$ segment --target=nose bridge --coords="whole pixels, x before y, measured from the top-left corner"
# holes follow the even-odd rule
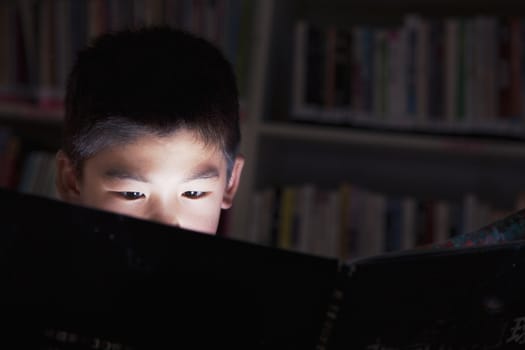
[[[151,220],[159,222],[165,224],[178,226],[179,222],[177,216],[177,207],[175,201],[171,201],[166,199],[159,198],[152,203],[150,207],[150,213],[148,217]]]

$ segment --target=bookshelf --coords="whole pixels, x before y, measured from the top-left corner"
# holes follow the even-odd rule
[[[0,2],[0,178],[10,177],[9,186],[23,191],[54,196],[54,153],[60,148],[66,79],[77,51],[87,45],[91,39],[100,34],[121,29],[145,26],[166,25],[185,29],[209,40],[219,47],[232,64],[236,72],[241,98],[241,116],[246,119],[249,80],[248,65],[250,52],[251,26],[256,1],[249,0],[191,1],[165,0],[137,0],[131,1],[109,0],[46,0],[42,1],[23,0]],[[47,189],[42,189],[43,183],[36,180],[49,177],[46,183]]]
[[[329,1],[221,0],[210,1],[136,0],[132,2],[87,0],[49,0],[41,2],[27,1],[0,3],[0,69],[0,125],[11,130],[21,141],[16,166],[20,172],[32,151],[54,153],[59,146],[65,73],[68,69],[75,51],[96,34],[126,26],[164,24],[182,27],[214,40],[232,61],[237,73],[241,93],[242,125],[243,138],[241,148],[247,160],[238,196],[227,218],[227,234],[234,238],[287,247],[289,238],[279,240],[278,227],[290,225],[276,222],[260,223],[262,212],[280,213],[275,207],[269,207],[264,193],[287,189],[300,193],[312,187],[321,194],[331,197],[339,216],[329,216],[325,207],[316,208],[328,219],[339,223],[330,226],[333,234],[346,222],[342,210],[352,200],[345,197],[351,187],[375,195],[369,202],[370,207],[387,208],[391,198],[416,200],[411,206],[427,207],[453,203],[471,216],[478,211],[483,218],[466,218],[453,232],[474,228],[522,205],[525,151],[523,118],[513,116],[501,123],[497,113],[486,114],[484,123],[478,124],[475,111],[486,111],[474,102],[487,103],[486,99],[476,95],[470,99],[471,114],[466,122],[459,123],[416,115],[415,121],[408,118],[409,113],[398,113],[397,118],[389,118],[386,106],[362,114],[351,109],[304,105],[303,114],[294,112],[298,87],[305,77],[297,73],[297,25],[300,21],[322,28],[353,30],[361,27],[391,29],[404,25],[409,15],[417,15],[420,22],[451,18],[499,18],[510,15],[525,19],[525,5],[515,1],[431,0],[403,0],[394,2],[386,0]],[[317,251],[323,255],[335,255],[343,241],[332,237],[332,249]],[[408,237],[402,247],[411,247],[418,239]],[[260,227],[274,226],[272,233],[261,234]],[[453,231],[436,227],[442,238]],[[375,249],[381,249],[381,238],[376,237]],[[399,101],[399,96],[394,94],[387,101]],[[372,224],[368,231],[378,231]],[[402,103],[395,110],[406,108]],[[288,204],[289,211],[297,207]]]
[[[361,225],[383,232],[363,233],[375,246],[360,254],[376,253],[388,246],[385,226],[393,224],[388,209],[392,199],[411,199],[418,210],[410,212],[420,226],[410,232],[419,236],[427,229],[436,233],[430,240],[419,240],[423,244],[475,229],[521,207],[522,201],[525,152],[525,112],[518,104],[510,113],[508,107],[523,97],[524,50],[525,5],[514,1],[392,1],[380,0],[354,1],[267,1],[261,6],[257,27],[259,41],[254,48],[252,100],[250,118],[247,122],[243,148],[248,160],[236,208],[234,237],[294,249],[312,251],[298,243],[304,216],[326,216],[322,207],[301,213],[305,206],[305,188],[337,197],[336,206],[328,207],[339,212],[339,216],[325,219],[326,242],[335,234],[340,245],[349,244],[343,234],[345,218],[356,213],[342,214],[341,207],[350,198],[345,191],[355,188],[380,197],[375,218],[380,224]],[[352,108],[352,84],[346,87],[351,99],[335,107],[329,104],[323,84],[337,90],[325,75],[318,78],[317,104],[305,100],[308,61],[304,56],[305,36],[298,36],[298,22],[325,30],[341,29],[352,35],[367,27],[386,45],[385,37],[396,29],[397,36],[414,18],[428,31],[436,22],[445,28],[446,20],[464,21],[472,31],[480,29],[497,49],[491,62],[478,53],[493,50],[479,35],[469,34],[471,39],[463,47],[476,67],[501,75],[468,80],[469,91],[454,87],[457,96],[463,94],[462,110],[457,99],[447,96],[446,73],[459,79],[452,63],[439,70],[428,68],[432,65],[445,65],[444,60],[427,62],[427,74],[440,74],[439,92],[429,79],[419,81],[415,93],[426,89],[426,100],[419,103],[427,109],[416,109],[410,114],[408,103],[399,103],[406,95],[399,96],[399,85],[389,86],[390,81],[383,77],[383,88],[377,81],[373,91],[382,98],[370,96],[370,110]],[[510,17],[519,25],[513,36],[521,39],[510,49],[502,42],[508,33],[501,28]],[[322,248],[316,253],[349,258],[360,256],[343,252],[335,244],[330,252]],[[384,60],[375,69],[389,67],[386,63],[397,62],[395,66],[409,72],[408,61]],[[412,248],[418,244],[418,237],[410,238],[398,248]],[[297,90],[303,90],[302,100],[297,109]],[[323,60],[322,73],[334,71]],[[453,217],[459,215],[461,222],[451,229]],[[331,56],[329,46],[325,41],[323,49],[327,57]],[[518,76],[508,66],[517,63]],[[330,220],[336,220],[339,227],[331,228]],[[447,41],[458,42],[450,33]],[[304,55],[296,55],[300,47]],[[422,62],[421,54],[414,58]],[[413,98],[422,99],[422,93]],[[249,214],[244,208],[253,208]]]

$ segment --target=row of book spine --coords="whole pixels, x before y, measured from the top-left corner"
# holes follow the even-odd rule
[[[427,18],[417,14],[409,14],[397,25],[387,27],[358,25],[347,27],[332,25],[321,25],[303,20],[297,21],[295,28],[292,82],[291,118],[324,123],[345,123],[368,126],[382,126],[394,128],[413,128],[426,130],[495,133],[518,135],[522,133],[525,109],[522,101],[525,95],[525,23],[522,18],[486,16]]]
[[[252,18],[255,0],[64,0],[21,0],[0,2],[0,103],[31,104],[41,108],[61,110],[63,103],[63,98],[67,76],[78,50],[86,46],[93,37],[106,32],[143,26],[166,25],[184,29],[206,38],[221,48],[236,70],[241,93],[245,91],[247,75]]]
[[[419,199],[411,196],[391,196],[366,189],[346,182],[335,189],[323,189],[310,184],[294,186],[269,187],[257,192],[253,199],[251,225],[248,240],[257,243],[306,253],[338,258],[345,260],[389,252],[429,246],[464,233],[472,232],[515,211],[520,204],[516,201],[516,207],[502,209],[481,200],[473,194],[467,193],[459,201]]]
[[[54,199],[58,198],[57,196],[55,182],[56,175],[55,156],[52,152],[41,150],[24,150],[23,141],[8,128],[0,128],[0,187],[19,191],[23,193],[32,194]]]

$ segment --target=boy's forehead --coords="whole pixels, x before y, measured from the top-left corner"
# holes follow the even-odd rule
[[[174,156],[179,159],[203,159],[225,157],[219,145],[207,142],[197,133],[186,129],[160,135],[152,133],[147,133],[136,137],[126,142],[120,143],[108,148],[104,153],[132,159],[136,157],[146,160],[150,157],[162,158],[168,161],[169,157]]]
[[[168,135],[158,135],[150,134],[137,137],[130,141],[113,145],[99,152],[87,162],[99,172],[103,173],[107,178],[129,178],[133,174],[155,169],[168,169],[182,171],[190,178],[196,177],[200,178],[209,177],[213,174],[217,175],[226,171],[227,163],[223,152],[216,146],[207,144],[193,133],[189,132],[181,132]]]
[[[193,149],[199,149],[205,154],[223,154],[220,142],[216,141],[212,141],[203,137],[203,136],[196,131],[185,129],[179,129],[175,131],[164,135],[150,135],[145,137],[146,139],[165,144],[170,145],[173,143],[181,145],[181,151],[188,151],[187,147],[191,147]]]
[[[170,145],[177,144],[200,148],[204,151],[211,152],[221,151],[222,149],[220,142],[215,142],[205,139],[199,132],[184,128],[180,128],[175,130],[167,132],[144,131],[130,135],[116,138],[114,142],[110,142],[106,147],[107,149],[134,146],[138,145],[141,146]]]
[[[171,163],[174,161],[179,164],[185,158],[185,164],[190,164],[213,160],[221,169],[228,166],[228,158],[220,145],[208,141],[201,136],[198,132],[184,128],[180,128],[176,130],[168,133],[161,133],[144,131],[128,137],[113,139],[117,142],[111,142],[99,148],[83,162],[82,168],[85,168],[87,162],[97,167],[107,167],[111,165],[121,167],[127,168],[131,165],[137,166],[137,163]]]

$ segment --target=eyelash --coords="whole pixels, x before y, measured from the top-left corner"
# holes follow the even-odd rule
[[[143,193],[139,192],[129,191],[126,191],[122,192],[118,192],[118,194],[122,197],[127,200],[137,200],[146,196]],[[208,194],[207,192],[197,191],[187,191],[182,194],[182,196],[187,198],[190,199],[198,199],[203,197],[207,195]]]
[[[183,197],[185,197],[189,199],[198,199],[203,197],[208,194],[206,193],[208,192],[196,191],[187,191],[183,193]]]
[[[136,200],[145,197],[144,193],[138,192],[124,191],[126,192],[119,192],[119,193],[124,199],[129,200]]]

